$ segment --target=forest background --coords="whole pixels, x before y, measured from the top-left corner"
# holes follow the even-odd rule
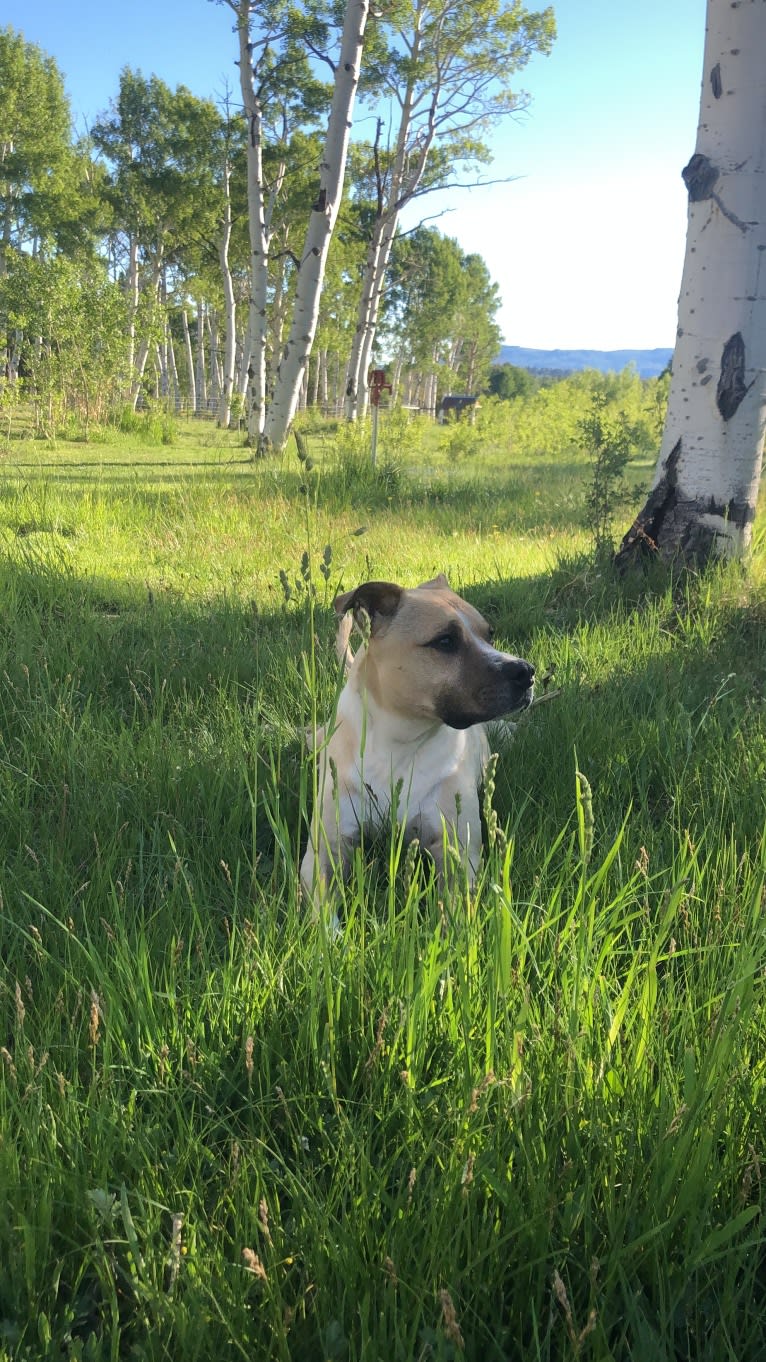
[[[240,93],[228,92],[222,110],[186,89],[125,69],[110,109],[82,136],[74,138],[64,83],[53,59],[9,29],[0,34],[0,71],[5,94],[0,130],[0,313],[3,319],[7,378],[1,399],[7,407],[23,392],[34,395],[35,430],[48,435],[72,422],[86,434],[151,400],[197,414],[213,414],[222,426],[241,421],[259,346],[269,394],[289,324],[306,224],[313,203],[330,91],[323,62],[332,52],[333,24],[309,8],[299,24],[293,11],[276,5],[250,34],[251,88],[258,96],[262,255],[266,271],[255,321],[252,166],[247,164],[248,127]],[[495,320],[500,297],[483,261],[429,226],[394,237],[402,204],[477,172],[488,158],[485,129],[525,100],[504,85],[498,95],[488,63],[493,34],[457,29],[449,38],[442,110],[420,108],[434,61],[414,56],[394,23],[391,36],[369,36],[361,90],[390,102],[409,60],[411,96],[394,145],[384,145],[382,117],[373,143],[352,142],[340,211],[324,273],[315,341],[297,403],[340,414],[349,384],[349,362],[368,367],[373,341],[390,366],[393,400],[434,412],[439,391],[482,389],[501,340]],[[503,35],[511,76],[535,50],[548,48],[554,30],[549,10],[535,16],[519,10]],[[380,228],[387,236],[373,323],[358,320],[371,242]],[[231,17],[247,27],[249,7],[242,5]],[[352,355],[359,332],[365,333],[364,355]]]

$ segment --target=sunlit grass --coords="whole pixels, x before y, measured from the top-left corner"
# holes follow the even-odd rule
[[[293,450],[275,464],[250,463],[234,437],[186,430],[174,446],[14,446],[0,467],[0,747],[3,1036],[0,1041],[0,1358],[397,1359],[701,1359],[757,1362],[766,1352],[761,1171],[765,1117],[763,1049],[766,602],[762,543],[750,565],[672,581],[615,581],[589,563],[579,495],[586,468],[493,457],[454,467],[426,446],[375,480],[334,458],[330,437],[309,436],[310,490]],[[337,939],[300,903],[298,872],[311,779],[302,737],[316,694],[321,714],[336,688],[331,595],[368,575],[415,582],[443,570],[490,616],[502,641],[533,659],[558,695],[528,713],[499,755],[484,871],[478,888],[440,899],[425,867],[392,841],[353,869]],[[318,571],[324,545],[333,547],[328,583]],[[303,554],[317,597],[308,609]]]

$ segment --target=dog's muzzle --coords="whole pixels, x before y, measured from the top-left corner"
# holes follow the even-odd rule
[[[439,717],[450,727],[464,729],[476,724],[500,718],[507,714],[525,710],[533,701],[535,667],[524,659],[498,653],[490,663],[485,665],[480,678],[476,678],[468,693],[458,696],[453,694],[444,696],[438,709]]]

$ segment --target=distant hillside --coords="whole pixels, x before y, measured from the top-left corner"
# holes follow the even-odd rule
[[[570,372],[586,369],[594,369],[604,372],[619,372],[632,363],[641,377],[655,377],[662,373],[672,356],[672,350],[664,348],[648,350],[616,350],[610,351],[588,350],[545,350],[503,345],[497,362],[538,371]]]

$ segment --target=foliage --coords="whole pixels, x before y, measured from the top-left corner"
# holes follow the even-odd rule
[[[397,241],[392,252],[391,281],[386,298],[382,344],[403,364],[407,383],[414,389],[428,374],[438,374],[439,392],[460,391],[474,392],[484,386],[490,365],[500,346],[501,337],[495,319],[500,303],[497,286],[492,282],[482,258],[465,254],[455,240],[441,235],[436,229],[420,228]]]
[[[510,84],[534,52],[549,52],[555,29],[552,9],[532,14],[520,4],[495,0],[410,0],[403,0],[385,15],[386,46],[377,45],[367,58],[367,71],[376,97],[384,96],[393,117],[389,146],[382,146],[382,131],[387,120],[378,116],[375,137],[369,148],[367,166],[354,191],[367,221],[368,245],[347,382],[347,415],[355,420],[363,400],[398,221],[403,208],[421,195],[453,185],[459,167],[470,174],[491,159],[485,133],[497,122],[526,101]],[[488,307],[486,270],[478,257],[467,257],[463,266],[474,282],[464,290],[464,309],[484,316]],[[479,343],[492,351],[485,356],[473,352],[467,357],[468,387],[472,389],[479,371],[496,353],[500,334],[484,334]]]
[[[126,358],[125,307],[121,290],[108,279],[105,268],[98,260],[70,261],[61,255],[50,259],[14,254],[8,273],[0,279],[0,309],[14,333],[14,364],[21,377],[8,385],[10,394],[28,399],[32,404],[35,433],[53,437],[66,421],[75,422],[87,438],[91,426],[107,421],[124,382]]]
[[[8,252],[28,247],[33,243],[43,247],[59,236],[71,246],[77,211],[75,201],[77,197],[76,160],[71,141],[70,115],[62,76],[54,60],[9,27],[0,29],[0,89],[4,93],[0,102],[0,276],[8,267]]]
[[[106,383],[103,392],[118,413],[127,399],[135,406],[163,397],[206,414],[219,396],[219,358],[230,330],[228,354],[239,353],[230,417],[235,423],[252,398],[247,386],[247,319],[253,294],[248,230],[247,121],[227,97],[223,111],[186,89],[125,67],[110,107],[96,119],[87,138],[74,141],[63,80],[54,61],[8,28],[0,33],[0,71],[5,97],[0,116],[0,274],[21,270],[26,252],[49,263],[60,258],[76,271],[89,259],[101,259],[123,295],[123,380],[119,393]],[[427,165],[410,185],[413,192],[448,182],[457,165],[486,159],[485,120],[499,117],[521,99],[509,82],[535,50],[548,51],[553,31],[551,13],[485,0],[480,5],[442,5],[438,13],[399,4],[378,17],[366,41],[365,98],[381,98],[405,73],[415,89],[427,88],[434,61],[439,67],[440,96]],[[265,362],[262,392],[273,393],[276,362],[284,346],[315,177],[330,86],[320,78],[341,11],[321,3],[297,9],[278,0],[261,7],[238,0],[229,6],[248,21],[260,112],[263,209],[268,219],[263,303]],[[482,260],[435,233],[421,232],[399,242],[382,349],[408,362],[400,396],[433,412],[437,388],[481,389],[499,345],[497,289]],[[354,313],[359,303],[366,251],[375,218],[380,176],[392,171],[391,154],[359,142],[351,154],[351,173],[328,258],[318,320],[309,400],[338,409],[343,399],[343,376],[354,341]],[[45,402],[35,412],[38,429],[52,431],[71,419],[71,394],[54,385],[49,367]],[[21,337],[0,313],[0,335],[8,374],[16,377]],[[418,52],[408,59],[397,38],[415,21]],[[423,147],[420,103],[411,106],[413,149]],[[187,343],[181,316],[197,309],[198,322]],[[221,252],[225,219],[231,214],[227,259],[231,288]],[[60,330],[79,326],[75,315]],[[503,78],[497,81],[500,50]]]
[[[587,415],[578,423],[582,444],[591,461],[591,472],[585,494],[586,524],[591,532],[594,554],[597,560],[610,559],[614,551],[613,523],[617,511],[623,507],[631,491],[625,477],[626,465],[635,454],[641,438],[641,428],[636,424],[632,424],[624,408],[610,412],[607,394],[603,388],[593,393]]]
[[[491,366],[489,377],[488,389],[491,394],[505,400],[509,400],[515,397],[528,397],[539,385],[539,381],[527,370],[507,363]]]
[[[661,433],[661,425],[667,394],[667,378],[643,381],[629,368],[620,373],[605,375],[592,371],[586,371],[540,385],[529,397],[512,398],[509,407],[513,449],[516,456],[534,458],[543,453],[567,459],[581,444],[581,422],[587,418],[594,394],[602,393],[610,408],[624,410],[627,419],[635,429],[637,451],[645,455],[656,451]]]

